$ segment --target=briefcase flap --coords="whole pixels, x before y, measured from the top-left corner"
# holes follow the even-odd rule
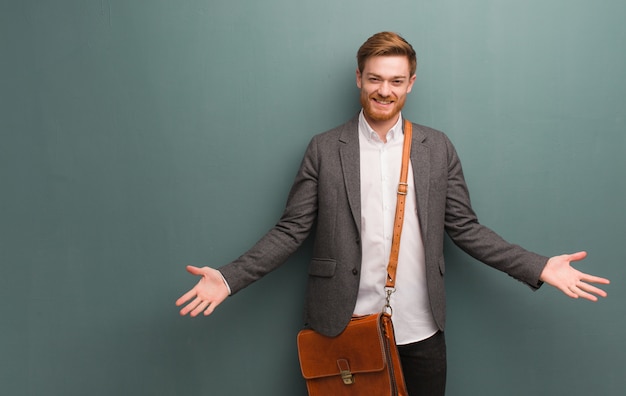
[[[302,374],[305,379],[310,379],[341,375],[346,373],[346,369],[351,374],[379,372],[385,369],[385,336],[380,323],[382,313],[377,315],[370,315],[352,319],[349,326],[338,337],[326,337],[312,330],[302,330],[298,335],[298,349]]]

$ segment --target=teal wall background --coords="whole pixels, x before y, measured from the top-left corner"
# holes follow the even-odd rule
[[[535,293],[448,246],[449,344],[448,395],[621,395],[626,387],[624,259],[626,182],[626,1],[367,0],[163,1],[34,1],[2,0],[0,8],[0,391],[4,395],[305,395],[295,350],[308,254],[306,246],[283,267],[226,302],[209,318],[181,318],[173,302],[196,281],[184,271],[185,264],[220,266],[242,253],[276,222],[309,137],[343,122],[358,110],[354,55],[360,43],[379,30],[401,32],[417,49],[419,61],[417,86],[407,102],[406,115],[413,120],[448,132],[463,161],[475,208],[484,222],[510,240],[547,255],[586,250],[590,256],[578,268],[611,278],[608,299],[595,304],[571,300],[547,287]]]

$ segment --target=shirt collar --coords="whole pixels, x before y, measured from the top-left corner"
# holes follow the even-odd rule
[[[362,109],[359,115],[359,132],[366,138],[371,141],[381,142],[381,140],[377,133],[373,130],[366,120]],[[402,117],[401,113],[399,119],[394,126],[388,131],[386,137],[388,143],[393,141],[403,136],[402,121]]]

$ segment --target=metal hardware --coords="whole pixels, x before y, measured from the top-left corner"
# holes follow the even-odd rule
[[[408,185],[408,183],[404,182],[400,182],[399,184],[397,193],[401,195],[407,195]]]
[[[355,380],[355,379],[350,370],[348,362],[346,359],[338,359],[337,362],[342,380],[345,385],[349,385],[354,384]]]
[[[383,308],[383,312],[388,313],[391,315],[393,314],[393,310],[390,303],[391,295],[395,292],[395,288],[385,287],[386,299],[386,300],[385,304]]]
[[[346,370],[347,371],[341,371],[341,376],[344,384],[346,385],[350,385],[354,383],[354,378],[351,372]]]

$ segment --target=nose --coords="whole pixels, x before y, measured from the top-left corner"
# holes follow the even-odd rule
[[[383,81],[379,86],[378,88],[378,92],[380,96],[385,97],[389,96],[391,93],[391,91],[389,83],[387,81]]]

